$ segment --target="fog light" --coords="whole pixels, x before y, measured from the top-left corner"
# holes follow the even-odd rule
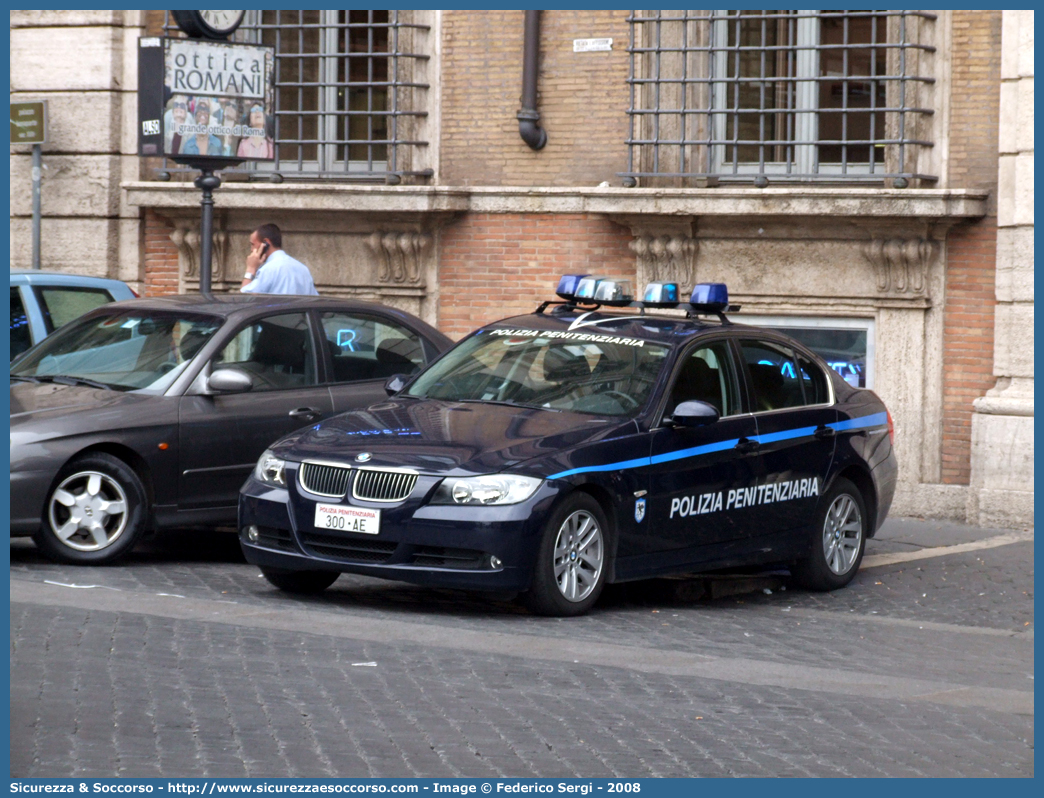
[[[257,543],[259,539],[259,528],[255,525],[250,525],[246,530],[246,535],[248,540],[252,543]]]
[[[495,556],[490,555],[490,567],[494,569],[501,567],[502,563],[500,559]]]

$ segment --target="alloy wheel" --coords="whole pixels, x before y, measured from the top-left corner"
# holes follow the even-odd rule
[[[832,503],[826,515],[824,522],[822,543],[825,562],[832,573],[839,576],[846,574],[854,565],[860,551],[863,535],[863,523],[859,508],[851,496],[841,493]]]
[[[566,518],[559,530],[555,541],[553,571],[556,584],[563,597],[570,602],[582,602],[598,585],[605,558],[604,540],[601,528],[594,516],[584,510],[577,510]]]
[[[127,526],[128,512],[128,499],[121,485],[109,475],[98,471],[82,471],[67,477],[52,493],[48,507],[48,516],[52,531],[61,543],[75,550],[86,552],[95,551],[109,547],[122,535]]]

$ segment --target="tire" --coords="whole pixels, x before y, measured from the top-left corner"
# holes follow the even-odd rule
[[[866,539],[867,512],[862,494],[854,484],[839,477],[824,497],[816,516],[811,550],[807,558],[797,563],[794,574],[799,584],[812,590],[827,591],[844,587],[854,578],[863,557]]]
[[[340,572],[320,571],[297,571],[260,567],[262,574],[269,583],[283,591],[291,593],[313,595],[321,593],[327,589],[340,576]]]
[[[596,602],[603,588],[609,563],[609,526],[602,508],[592,497],[584,493],[576,492],[568,496],[553,512],[544,530],[534,569],[531,587],[523,596],[523,601],[533,613],[557,617],[577,616],[586,613]]]
[[[73,460],[61,470],[48,496],[43,509],[40,529],[33,537],[39,549],[49,558],[58,562],[86,565],[110,564],[130,552],[145,530],[149,514],[149,505],[145,489],[136,472],[123,460],[105,453],[95,453]]]

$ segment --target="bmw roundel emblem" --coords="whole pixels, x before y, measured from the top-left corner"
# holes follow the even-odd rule
[[[644,519],[646,512],[646,498],[641,498],[636,500],[634,513],[635,521],[639,523]]]
[[[355,458],[356,462],[368,462],[372,457],[371,453],[367,452],[363,452],[358,454]]]

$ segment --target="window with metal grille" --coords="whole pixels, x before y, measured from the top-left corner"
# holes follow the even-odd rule
[[[426,177],[433,173],[427,166],[424,124],[427,114],[427,40],[430,26],[414,21],[418,12],[389,10],[287,10],[248,11],[244,24],[236,31],[235,40],[267,44],[275,47],[275,118],[272,122],[276,145],[274,162],[248,165],[249,171],[278,173],[284,177],[383,178],[411,175]],[[174,31],[172,20],[166,28]]]
[[[718,11],[633,11],[631,17],[630,130],[627,178],[686,185],[686,178],[710,178],[739,182],[789,181],[874,182],[902,186],[914,181],[936,181],[929,172],[932,120],[930,59],[935,49],[928,41],[935,15],[917,11],[722,10]]]

